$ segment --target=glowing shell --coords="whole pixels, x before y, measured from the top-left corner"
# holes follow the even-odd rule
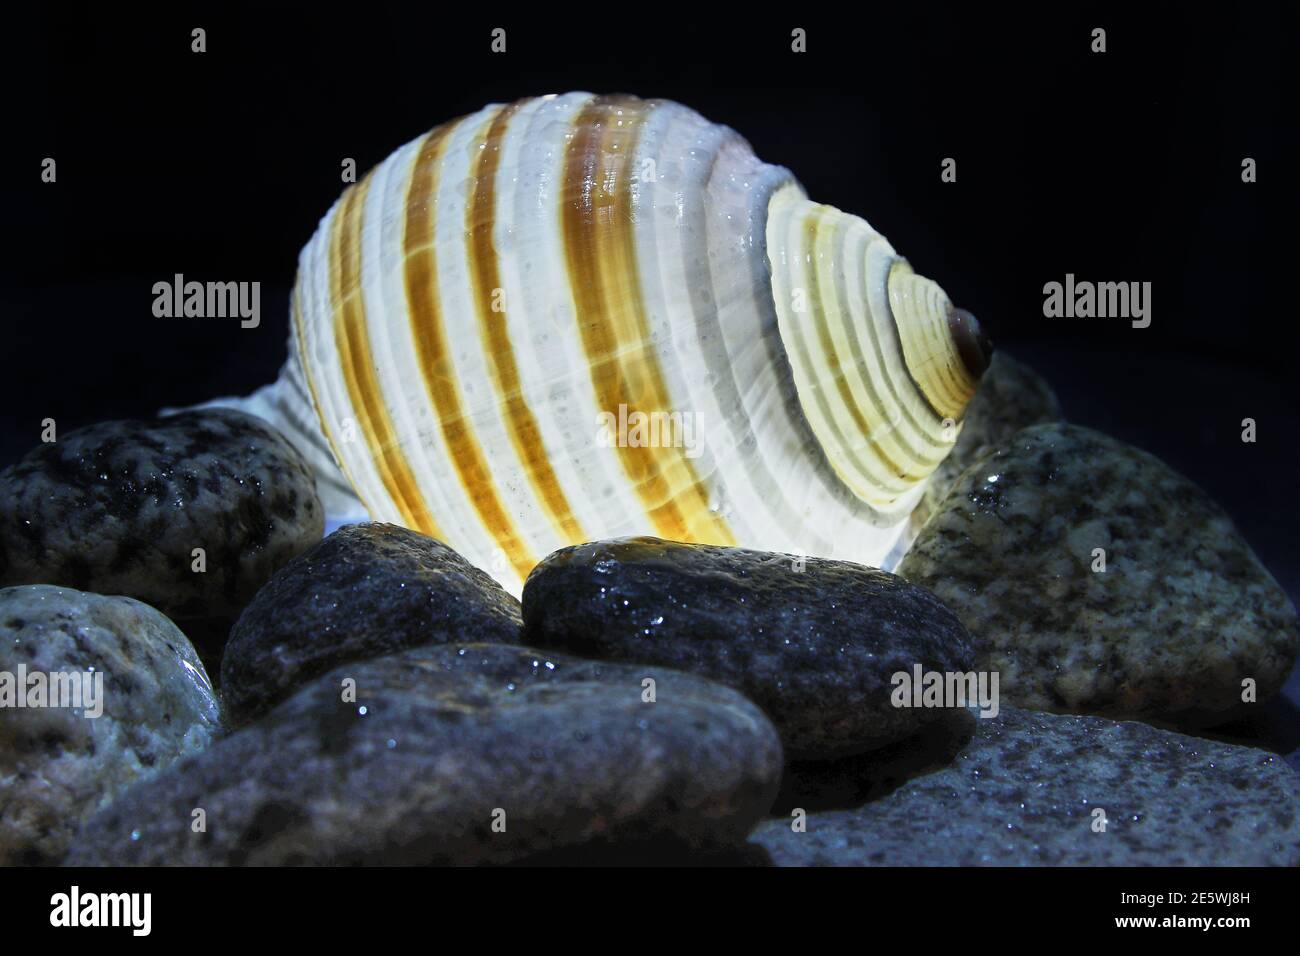
[[[890,564],[927,477],[950,450],[989,353],[972,316],[954,308],[938,285],[917,275],[864,220],[809,201],[788,170],[759,161],[741,136],[676,103],[577,93],[492,106],[443,126],[398,150],[340,197],[302,253],[293,301],[293,354],[280,382],[247,406],[284,426],[314,457],[328,502],[339,490],[332,458],[370,516],[416,528],[450,544],[517,593],[531,566],[554,549],[585,540],[639,534]]]

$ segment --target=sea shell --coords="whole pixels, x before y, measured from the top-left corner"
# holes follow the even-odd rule
[[[761,162],[739,134],[673,102],[573,93],[486,107],[403,146],[341,196],[302,253],[293,301],[293,354],[280,383],[260,398],[261,409],[311,445],[325,482],[331,471],[324,444],[370,516],[440,537],[515,592],[540,558],[566,544],[632,534],[847,559],[889,566],[928,476],[951,448],[990,351],[972,316],[954,307],[937,284],[918,275],[865,220],[810,201],[788,170]]]

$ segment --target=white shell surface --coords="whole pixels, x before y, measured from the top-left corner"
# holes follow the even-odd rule
[[[942,290],[911,272],[884,239],[861,220],[808,201],[788,170],[758,161],[742,137],[675,103],[574,93],[484,108],[399,149],[338,200],[303,251],[294,298],[294,368],[286,371],[281,400],[299,421],[314,409],[332,456],[369,514],[441,538],[518,593],[529,568],[559,546],[639,533],[886,565],[927,476],[955,441],[964,388],[975,388],[946,335]],[[898,326],[906,323],[922,344],[911,348]]]

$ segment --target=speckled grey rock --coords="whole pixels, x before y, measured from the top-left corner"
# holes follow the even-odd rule
[[[1011,438],[1022,429],[1037,424],[1063,421],[1060,404],[1051,386],[1032,369],[1003,352],[995,353],[974,397],[966,409],[961,432],[952,450],[931,475],[921,502],[911,516],[913,527],[918,531],[928,517],[935,513],[962,473],[971,465]]]
[[[1026,430],[966,473],[900,565],[899,574],[934,591],[960,616],[978,643],[982,664],[1000,672],[1002,699],[1033,709],[1165,720],[1194,725],[1229,717],[1242,710],[1242,680],[1255,679],[1260,702],[1280,689],[1296,658],[1298,626],[1294,607],[1221,510],[1200,489],[1149,454],[1086,428],[1043,424]],[[1105,550],[1105,571],[1095,571],[1094,549]]]
[[[971,641],[958,620],[933,595],[885,572],[841,561],[807,558],[799,571],[794,557],[735,548],[684,544],[651,538],[629,538],[564,548],[545,559],[529,575],[523,593],[526,642],[595,658],[652,663],[699,674],[739,689],[764,708],[780,730],[786,753],[799,758],[822,758],[872,749],[908,736],[937,715],[932,709],[896,708],[891,702],[891,676],[919,664],[927,671],[968,671],[973,657]]]
[[[734,691],[689,675],[567,658],[528,648],[484,644],[423,647],[338,668],[312,683],[257,722],[128,793],[82,828],[70,864],[466,864],[515,862],[543,853],[627,844],[639,848],[661,840],[706,850],[740,842],[770,807],[783,763],[777,733],[756,707]],[[653,672],[657,700],[644,702],[642,679]],[[193,809],[206,810],[207,833],[193,833]],[[355,702],[340,699],[346,678],[356,681]]]
[[[1160,866],[1300,865],[1300,776],[1269,752],[1181,735],[1142,724],[1093,717],[1041,714],[1004,706],[996,719],[978,719],[975,737],[950,767],[912,779],[887,796],[854,809],[808,815],[806,833],[794,832],[789,818],[772,820],[757,828],[752,840],[768,850],[777,865],[1053,865]],[[1098,808],[1105,813],[1105,832],[1093,832]]]
[[[299,453],[260,419],[236,411],[215,409],[148,421],[109,421],[77,430],[39,447],[0,474],[0,584],[49,583],[102,593],[129,595],[160,609],[175,621],[216,617],[233,618],[277,568],[321,538],[324,521],[312,476]],[[203,548],[206,571],[195,572],[195,548]]]
[[[207,745],[219,729],[220,717],[216,699],[197,655],[182,633],[158,611],[130,598],[93,595],[68,588],[34,585],[0,589],[0,865],[58,863],[82,818],[100,809],[130,784]],[[31,696],[38,683],[60,690],[41,699]],[[75,681],[84,697],[68,697]]]
[[[488,576],[438,540],[392,524],[369,523],[342,527],[278,572],[251,602],[234,626],[222,662],[222,692],[233,722],[246,722],[287,697],[305,682],[341,664],[381,656],[409,647],[452,642],[520,643],[520,603]]]

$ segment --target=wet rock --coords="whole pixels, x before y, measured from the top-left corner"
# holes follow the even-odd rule
[[[218,692],[221,690],[220,677],[221,662],[233,623],[228,617],[207,617],[201,618],[186,619],[179,625],[193,646]]]
[[[975,737],[950,767],[914,778],[882,798],[853,809],[807,815],[805,833],[794,832],[791,818],[770,820],[755,831],[752,841],[768,850],[776,865],[1001,865],[1212,866],[1300,864],[1300,778],[1278,756],[1264,751],[1185,736],[1141,724],[1094,717],[1050,715],[1003,707],[998,718],[978,720]]]
[[[1221,509],[1196,486],[1151,455],[1089,429],[1066,425],[1043,425],[1027,429],[963,476],[900,565],[899,574],[935,592],[966,624],[979,646],[981,664],[999,672],[1003,700],[1041,710],[1166,720],[1195,725],[1224,719],[1241,710],[1244,680],[1254,680],[1259,702],[1274,694],[1284,682],[1296,657],[1298,628],[1294,607]]]
[[[202,666],[184,635],[161,613],[131,598],[93,595],[68,588],[36,585],[0,589],[0,865],[58,863],[82,818],[106,806],[112,798],[137,780],[164,768],[176,758],[202,750],[219,730],[219,707]]]
[[[739,689],[761,706],[779,728],[787,754],[799,759],[819,759],[866,750],[906,738],[937,715],[933,710],[898,708],[891,703],[892,675],[922,666],[925,671],[968,671],[973,659],[971,642],[958,620],[931,594],[885,572],[846,562],[641,538],[628,538],[561,549],[540,563],[528,577],[523,595],[526,642],[595,658],[656,664],[698,674]]]
[[[109,421],[80,429],[38,448],[0,474],[0,584],[48,583],[106,594],[124,594],[149,603],[177,621],[216,616],[232,619],[277,568],[321,538],[324,520],[312,476],[297,451],[260,419],[230,410],[210,410],[148,421]]]
[[[967,408],[958,440],[950,453],[938,466],[928,482],[924,496],[910,519],[916,532],[939,507],[962,473],[970,466],[1026,427],[1063,420],[1060,404],[1051,386],[1031,368],[1003,352],[996,351],[974,397]]]
[[[338,668],[313,682],[260,720],[126,794],[83,827],[70,862],[77,864],[466,864],[515,862],[592,847],[689,847],[706,854],[740,843],[771,804],[783,762],[777,732],[754,705],[726,687],[664,669],[584,661],[521,647],[483,644],[420,647]],[[206,812],[206,832],[196,834],[190,826],[196,807]],[[655,680],[655,701],[644,700],[648,675]],[[355,681],[355,700],[343,700],[348,679]]]
[[[342,527],[278,572],[249,605],[233,627],[222,664],[222,692],[233,720],[242,723],[266,711],[307,681],[336,666],[426,644],[482,642],[520,643],[520,603],[487,575],[438,540],[392,524],[370,523]]]

